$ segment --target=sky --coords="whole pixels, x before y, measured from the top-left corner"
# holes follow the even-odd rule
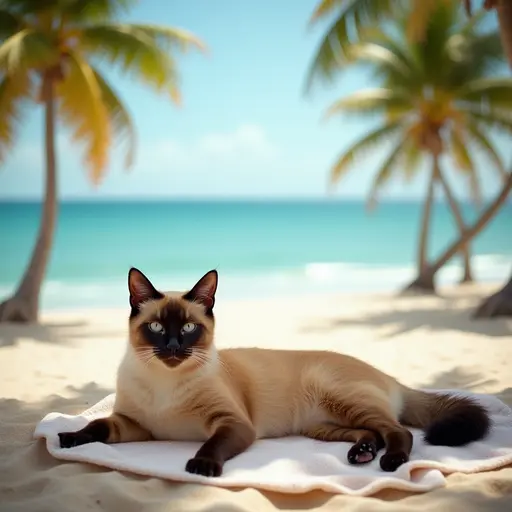
[[[138,140],[135,165],[127,172],[123,167],[123,152],[116,148],[111,153],[107,176],[96,188],[89,181],[80,148],[70,140],[65,129],[58,127],[58,154],[59,192],[62,199],[155,198],[249,198],[334,197],[361,198],[365,196],[382,153],[372,154],[336,186],[335,190],[328,189],[329,167],[340,153],[372,126],[373,121],[357,118],[322,119],[326,109],[333,101],[349,93],[370,85],[364,71],[357,70],[346,73],[331,87],[316,87],[308,96],[304,92],[305,76],[324,27],[308,28],[308,20],[316,4],[316,0],[281,0],[277,1],[231,0],[143,0],[124,18],[131,21],[167,24],[187,29],[204,41],[208,49],[206,56],[196,51],[177,57],[181,77],[183,104],[178,109],[165,97],[159,96],[139,83],[104,68],[105,73],[128,107],[136,126]],[[0,169],[0,199],[40,199],[43,189],[43,113],[40,106],[34,105],[26,113],[15,148]],[[407,183],[397,178],[386,187],[381,197],[413,199],[422,197],[425,190],[426,173]],[[482,181],[484,196],[492,195],[499,187],[498,179],[489,172]],[[460,197],[466,195],[466,183],[452,173],[451,177]]]

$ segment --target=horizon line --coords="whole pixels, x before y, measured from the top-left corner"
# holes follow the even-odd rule
[[[364,203],[368,200],[364,197],[351,196],[341,197],[309,196],[131,196],[103,196],[99,197],[81,196],[75,196],[63,198],[58,200],[59,204],[68,203],[101,203],[128,202],[132,203],[143,202],[170,202],[183,203],[187,202],[234,203],[246,202],[259,203],[265,202],[269,203],[276,202],[309,202],[340,203],[345,202]],[[26,203],[35,204],[43,203],[43,197],[0,197],[0,204],[13,203]],[[421,197],[403,197],[398,196],[383,198],[377,204],[394,203],[420,203],[425,200]],[[447,198],[441,197],[437,197],[433,199],[435,203],[445,203]],[[458,201],[465,204],[473,202],[468,198],[458,198]],[[482,198],[483,202],[493,201],[494,197],[490,195]],[[512,197],[506,199],[505,203],[512,202]]]

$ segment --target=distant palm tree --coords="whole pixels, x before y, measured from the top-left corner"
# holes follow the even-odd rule
[[[114,136],[127,138],[127,165],[131,164],[135,142],[134,128],[129,114],[119,97],[95,65],[100,61],[114,66],[157,91],[168,94],[175,102],[179,101],[178,75],[171,51],[176,50],[184,51],[190,47],[203,48],[202,43],[191,34],[182,30],[151,24],[130,24],[115,21],[117,14],[132,4],[132,0],[0,0],[0,161],[4,160],[8,151],[13,145],[25,102],[36,101],[45,107],[45,160],[46,167],[45,192],[40,229],[30,262],[14,295],[0,305],[0,321],[36,322],[38,316],[40,291],[49,259],[57,217],[57,171],[55,149],[55,125],[57,116],[72,132],[75,140],[81,142],[85,150],[85,162],[93,182],[98,184],[107,168],[108,156]]]
[[[460,232],[466,230],[459,206],[448,185],[440,161],[442,155],[451,155],[457,168],[466,174],[474,197],[478,197],[479,189],[474,157],[469,147],[479,149],[489,160],[505,183],[507,175],[503,162],[489,134],[490,129],[497,127],[512,134],[512,78],[487,78],[504,58],[497,33],[477,30],[481,17],[462,22],[453,3],[440,3],[430,14],[426,37],[419,42],[410,43],[405,36],[410,13],[396,22],[389,22],[389,30],[366,31],[364,41],[347,48],[345,55],[348,62],[368,63],[382,84],[380,88],[359,91],[335,103],[328,111],[328,115],[339,113],[383,115],[383,123],[342,153],[333,166],[331,172],[332,181],[337,181],[350,169],[357,160],[379,145],[392,142],[392,149],[379,170],[371,187],[369,205],[373,204],[380,188],[398,171],[409,175],[417,171],[420,158],[427,155],[431,161],[428,191],[424,205],[418,255],[418,277],[413,284],[413,288],[434,289],[433,279],[427,278],[427,241],[430,215],[435,185],[439,184],[447,198]],[[467,244],[461,248],[465,253],[465,280],[471,279]]]

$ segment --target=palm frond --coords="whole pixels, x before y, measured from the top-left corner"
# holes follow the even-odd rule
[[[385,113],[404,114],[411,111],[413,107],[413,100],[406,91],[391,90],[387,88],[377,88],[373,89],[366,89],[354,93],[337,101],[329,107],[324,117],[330,117],[335,114],[345,113],[366,114],[376,115]]]
[[[126,168],[131,167],[134,160],[136,144],[136,134],[134,125],[131,116],[122,102],[105,78],[95,69],[91,67],[101,92],[102,100],[107,110],[114,136],[118,136],[120,140],[126,139],[125,142],[127,149],[125,164]]]
[[[335,19],[327,30],[316,51],[307,73],[306,90],[310,89],[315,79],[330,81],[346,64],[352,62],[348,54],[348,50],[352,44],[362,41],[365,31],[369,28],[381,25],[387,21],[399,18],[403,20],[408,44],[415,43],[427,43],[437,38],[439,34],[433,32],[442,26],[438,21],[432,29],[430,21],[432,17],[440,14],[448,21],[447,13],[452,13],[454,9],[454,0],[415,0],[411,1],[389,0],[321,0],[312,15],[309,23],[313,23],[336,13]],[[443,27],[448,27],[450,23],[446,22]]]
[[[66,79],[57,85],[57,91],[60,97],[60,114],[65,124],[72,130],[74,140],[85,144],[85,161],[90,173],[92,182],[97,184],[100,180],[106,167],[108,154],[111,138],[111,127],[108,110],[104,101],[101,87],[92,68],[78,54],[72,53],[68,57]]]
[[[8,9],[12,13],[16,15],[34,15],[42,11],[51,10],[55,9],[62,3],[61,0],[0,0],[0,8]]]
[[[342,65],[348,63],[347,50],[351,44],[359,41],[360,32],[366,27],[374,26],[385,20],[393,12],[397,5],[397,0],[381,0],[377,2],[373,0],[322,0],[311,17],[312,23],[337,11],[336,18],[327,31],[320,43],[307,73],[306,90],[311,87],[315,78],[330,81]]]
[[[367,202],[367,209],[371,210],[374,209],[377,203],[377,195],[383,186],[388,182],[396,168],[396,167],[399,162],[401,157],[403,157],[403,150],[406,142],[407,141],[401,138],[394,147],[378,171],[371,185]]]
[[[478,33],[472,32],[465,34],[458,32],[454,32],[446,42],[446,55],[452,63],[447,76],[446,86],[457,88],[464,85],[465,83],[479,78],[483,78],[495,73],[504,66],[504,54],[499,34],[495,31],[490,31],[486,33]]]
[[[336,9],[345,9],[350,0],[320,0],[317,5],[312,14],[310,18],[310,24],[318,20],[331,14]]]
[[[481,202],[481,196],[480,187],[478,182],[478,178],[473,159],[467,148],[467,146],[460,129],[452,129],[450,135],[450,150],[453,158],[458,168],[464,171],[469,180],[470,192],[473,200],[478,206]]]
[[[76,22],[91,22],[100,21],[104,22],[105,20],[114,19],[119,15],[127,11],[132,6],[136,4],[136,0],[68,0],[60,8],[65,19]]]
[[[404,62],[396,52],[380,44],[372,43],[362,43],[353,45],[347,49],[347,56],[354,62],[367,62],[371,64],[389,75],[397,75],[405,79],[409,78],[411,71],[409,64]]]
[[[487,15],[488,11],[482,8],[475,12],[472,12],[470,16],[465,18],[461,27],[457,32],[463,35],[469,35],[474,33],[486,20]]]
[[[13,74],[19,71],[25,71],[30,68],[37,68],[48,67],[54,64],[58,61],[59,55],[57,47],[46,34],[32,29],[22,29],[4,41],[0,46],[0,68],[4,73]]]
[[[123,12],[136,3],[136,0],[0,0],[0,7],[4,7],[14,14],[29,17],[48,13],[52,16],[57,19],[63,18],[67,21],[96,21],[110,19]]]
[[[504,181],[507,177],[508,173],[503,160],[497,151],[491,138],[484,134],[479,125],[472,117],[466,119],[464,128],[467,130],[468,134],[474,142],[486,156],[494,165],[500,176]]]
[[[418,170],[420,162],[423,156],[423,152],[416,139],[407,135],[409,135],[408,133],[404,139],[403,154],[403,170],[404,176],[406,181],[410,181],[411,179]]]
[[[426,41],[429,25],[429,20],[430,18],[439,6],[439,0],[413,0],[414,2],[412,8],[410,8],[409,15],[407,20],[406,31],[407,39],[411,42]]]
[[[156,45],[170,51],[171,50],[177,49],[182,52],[186,52],[191,48],[195,48],[201,51],[206,51],[206,46],[204,42],[192,33],[183,29],[152,24],[131,24],[132,28],[143,33],[154,41]]]
[[[509,134],[512,135],[512,117],[509,113],[505,113],[496,109],[484,112],[477,108],[467,111],[466,114],[474,119],[474,121],[479,123],[482,128],[486,128],[491,130],[496,129]]]
[[[413,45],[408,44],[404,39],[400,37],[400,33],[391,35],[387,31],[380,27],[370,27],[363,30],[361,34],[362,41],[356,44],[374,43],[391,51],[395,58],[401,62],[402,68],[407,69],[410,74],[412,72],[417,75],[421,68],[421,64],[418,60],[418,55]]]
[[[512,113],[512,78],[486,78],[475,80],[466,84],[456,92],[457,98],[462,101],[470,102],[480,104],[485,108],[505,109]]]
[[[457,8],[460,6],[458,1],[451,0],[443,2],[435,1],[435,6],[433,0],[429,0],[431,7],[428,17],[422,19],[425,24],[425,33],[421,41],[417,42],[413,46],[418,54],[418,58],[422,65],[424,82],[437,87],[443,87],[446,83],[446,77],[450,75],[454,64],[447,51],[447,42],[454,32],[457,20]],[[417,0],[418,5],[423,0]]]
[[[24,27],[22,20],[16,16],[13,12],[3,7],[0,7],[0,42],[1,42],[10,37],[20,30]]]
[[[106,58],[109,62],[120,65],[122,71],[131,73],[138,79],[151,86],[158,92],[167,91],[176,103],[180,102],[179,89],[179,78],[174,62],[171,56],[159,42],[164,38],[163,32],[158,32],[155,28],[144,30],[129,24],[117,24],[115,25],[96,25],[83,29],[81,36],[81,41],[84,51],[93,56]],[[180,38],[172,31],[166,35],[167,42],[176,44]],[[193,45],[192,41],[184,37],[181,41],[182,46]]]
[[[473,167],[473,163],[471,157],[461,136],[458,129],[453,129],[450,133],[450,149],[453,157],[457,166],[462,170],[466,171],[470,171]]]
[[[8,150],[11,149],[15,141],[17,129],[21,122],[22,110],[25,102],[31,99],[32,85],[29,73],[21,72],[17,74],[5,75],[0,79],[0,164],[5,160]]]
[[[331,184],[335,183],[344,175],[357,159],[363,156],[368,156],[371,150],[383,142],[392,139],[402,128],[402,123],[398,121],[391,121],[380,126],[355,143],[347,150],[342,153],[332,167],[330,175]]]

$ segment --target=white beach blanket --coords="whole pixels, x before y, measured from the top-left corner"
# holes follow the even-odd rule
[[[492,413],[493,429],[487,438],[464,447],[455,448],[427,445],[422,440],[422,432],[413,429],[414,443],[410,461],[393,473],[382,472],[379,465],[379,457],[369,464],[360,466],[348,465],[346,457],[351,444],[322,442],[300,437],[293,437],[258,441],[246,452],[227,462],[222,477],[212,478],[189,474],[184,469],[187,460],[193,456],[199,447],[200,443],[159,441],[113,444],[93,443],[69,449],[60,449],[57,434],[64,431],[75,431],[85,426],[90,420],[110,414],[115,395],[110,395],[80,415],[73,416],[52,412],[37,425],[34,438],[46,438],[47,451],[57,459],[85,462],[120,470],[177,481],[236,488],[249,487],[286,493],[301,493],[319,489],[332,493],[366,496],[387,488],[423,492],[444,486],[446,482],[443,475],[455,472],[471,473],[495,469],[512,463],[512,410],[495,397],[449,390],[447,392],[474,396]]]

